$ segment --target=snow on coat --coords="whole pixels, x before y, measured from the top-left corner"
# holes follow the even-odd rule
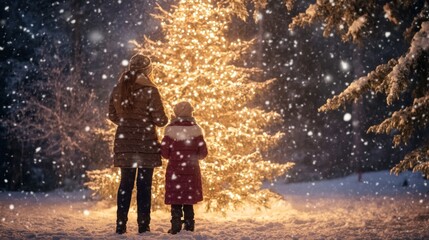
[[[139,77],[136,82],[133,89],[133,93],[135,97],[135,107],[131,110],[124,111],[121,107],[120,96],[119,94],[120,90],[118,86],[113,89],[110,100],[109,109],[109,119],[118,125],[115,136],[114,147],[114,167],[131,167],[135,168],[139,167],[152,168],[162,165],[160,151],[160,144],[157,137],[156,131],[156,127],[164,126],[168,120],[165,113],[160,94],[155,85],[146,80]]]
[[[166,127],[165,131],[165,135],[161,143],[161,151],[162,157],[168,159],[168,163],[166,171],[165,198],[165,204],[180,204],[191,205],[203,200],[203,195],[201,175],[199,161],[207,156],[207,149],[201,128],[197,125],[193,119],[176,120]]]

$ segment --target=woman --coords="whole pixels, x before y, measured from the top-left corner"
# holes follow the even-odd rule
[[[116,132],[114,144],[114,167],[121,167],[121,179],[117,197],[117,210],[116,233],[121,234],[125,233],[132,192],[137,171],[137,213],[138,229],[139,233],[150,231],[151,190],[153,171],[154,168],[162,165],[160,153],[160,146],[157,138],[156,127],[164,126],[168,122],[159,92],[157,88],[152,81],[152,67],[151,60],[147,57],[140,54],[136,54],[130,60],[129,65],[129,69],[124,72],[120,78],[118,83],[114,88],[110,97],[109,112],[109,119],[118,126]]]

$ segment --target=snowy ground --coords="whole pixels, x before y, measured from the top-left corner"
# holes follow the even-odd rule
[[[278,183],[271,188],[285,196],[285,201],[276,201],[270,209],[257,210],[249,206],[243,210],[231,212],[227,217],[214,213],[205,213],[201,208],[196,211],[196,232],[182,232],[174,236],[166,233],[169,228],[169,213],[160,211],[152,212],[151,233],[137,234],[135,211],[130,213],[127,235],[119,236],[114,234],[115,208],[106,207],[103,203],[89,200],[87,191],[69,193],[65,192],[36,193],[0,192],[0,239],[21,239],[26,238],[49,239],[242,239],[365,239],[429,239],[429,182],[422,179],[419,175],[407,173],[398,177],[390,175],[386,172],[364,173],[362,183],[357,182],[357,176],[353,175],[345,178],[311,183],[288,184]],[[408,187],[402,187],[404,179],[408,179]]]

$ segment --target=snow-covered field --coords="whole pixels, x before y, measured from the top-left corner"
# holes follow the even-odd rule
[[[181,232],[176,235],[166,234],[169,227],[169,212],[157,211],[152,213],[151,233],[137,234],[135,211],[131,211],[127,234],[121,236],[114,234],[115,220],[115,207],[106,207],[104,203],[90,200],[88,191],[74,192],[27,193],[13,192],[0,192],[0,239],[24,239],[28,238],[47,239],[242,239],[401,239],[429,239],[429,181],[425,181],[417,174],[406,173],[398,177],[389,175],[387,171],[363,174],[363,182],[357,182],[357,175],[344,178],[318,182],[290,184],[278,183],[270,187],[284,196],[286,200],[274,202],[271,208],[258,210],[250,205],[241,210],[231,211],[226,217],[216,213],[205,213],[203,209],[196,210],[196,232]],[[409,186],[402,186],[406,178]]]

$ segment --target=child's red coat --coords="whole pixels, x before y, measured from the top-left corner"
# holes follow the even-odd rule
[[[168,159],[168,163],[166,171],[165,198],[165,204],[178,204],[191,205],[203,200],[203,195],[201,175],[199,161],[207,156],[207,149],[201,128],[193,121],[184,120],[180,121],[175,121],[166,127],[165,135],[161,143],[161,151],[162,157]]]

